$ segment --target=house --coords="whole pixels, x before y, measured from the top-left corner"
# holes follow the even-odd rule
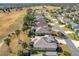
[[[79,36],[79,24],[76,24],[72,22],[70,23],[72,28],[77,35]]]
[[[63,23],[64,24],[65,23],[64,18],[64,16],[60,15],[58,15],[59,22],[60,20],[62,24]]]
[[[79,24],[73,23],[75,22],[70,22],[72,30],[73,28],[74,30],[74,26],[75,27]]]
[[[75,34],[76,33],[79,37],[79,23],[78,25],[74,27]]]
[[[34,45],[34,50],[46,50],[44,51],[49,50],[56,51],[57,45],[57,44],[54,38],[52,38],[54,37],[50,35],[47,35],[43,36],[35,37],[36,42],[35,40]]]
[[[36,32],[37,35],[46,35],[49,34],[47,35],[53,34],[53,32],[49,27],[45,26],[41,27],[37,27]]]
[[[53,34],[52,30],[50,28],[47,24],[45,20],[42,15],[37,15],[35,20],[36,22],[35,21],[36,27],[35,25],[36,32],[35,30],[36,35],[46,35],[49,34],[47,35]],[[38,16],[39,16],[39,17],[38,18]]]

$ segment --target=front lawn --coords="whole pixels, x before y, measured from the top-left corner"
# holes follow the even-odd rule
[[[73,34],[69,34],[67,35],[69,39],[74,40],[79,40],[79,37],[76,35],[72,33]]]
[[[71,53],[68,47],[66,46],[68,45],[62,44],[61,47],[63,50],[63,52],[61,52],[57,53],[61,56],[71,56]]]
[[[46,51],[37,50],[33,50],[32,53],[32,54],[36,54],[45,53]]]
[[[61,28],[65,31],[73,31],[69,28],[67,28],[66,26]]]

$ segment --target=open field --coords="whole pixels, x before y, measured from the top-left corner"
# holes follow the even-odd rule
[[[0,44],[2,42],[3,38],[5,38],[9,33],[13,32],[18,29],[21,28],[22,22],[23,24],[23,19],[26,14],[27,10],[26,12],[26,9],[22,9],[24,10],[12,11],[9,13],[5,13],[1,12],[0,15]],[[20,37],[15,36],[14,35],[11,39],[10,47],[6,46],[8,45],[4,44],[1,46],[0,47],[0,55],[12,55],[10,54],[14,55],[12,54],[16,55],[14,54],[19,50],[23,50],[22,45],[20,44],[18,44],[18,40],[21,39],[22,39],[22,41],[29,43],[29,38],[26,34],[25,35],[22,31],[19,36]],[[12,50],[12,53],[9,52],[9,48]]]
[[[19,28],[20,28],[23,18],[23,17],[26,13],[26,10],[21,10],[19,11],[15,11],[8,13],[10,14],[5,13],[1,12],[3,13],[0,13],[0,43],[2,39],[3,38],[9,34],[10,33],[14,31]]]
[[[10,48],[12,52],[12,53],[9,52],[9,48],[6,44],[2,44],[4,45],[0,47],[0,55],[16,55],[16,52],[19,50],[23,50],[22,45],[20,44],[18,44],[19,39],[23,41],[24,42],[30,43],[29,42],[29,38],[26,34],[25,35],[22,31],[18,37],[17,36],[13,36],[11,39]]]

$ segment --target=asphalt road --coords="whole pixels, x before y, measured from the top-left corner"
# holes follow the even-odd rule
[[[64,34],[63,38],[64,38],[67,44],[67,45],[71,52],[73,56],[79,56],[79,52],[75,46],[70,39],[68,39],[67,35],[58,24],[57,25],[54,19],[52,19],[52,17],[48,14],[47,18],[49,18],[54,24],[59,31]]]

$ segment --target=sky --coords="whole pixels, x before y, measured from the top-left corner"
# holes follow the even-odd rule
[[[0,0],[0,3],[79,3],[79,0]]]

